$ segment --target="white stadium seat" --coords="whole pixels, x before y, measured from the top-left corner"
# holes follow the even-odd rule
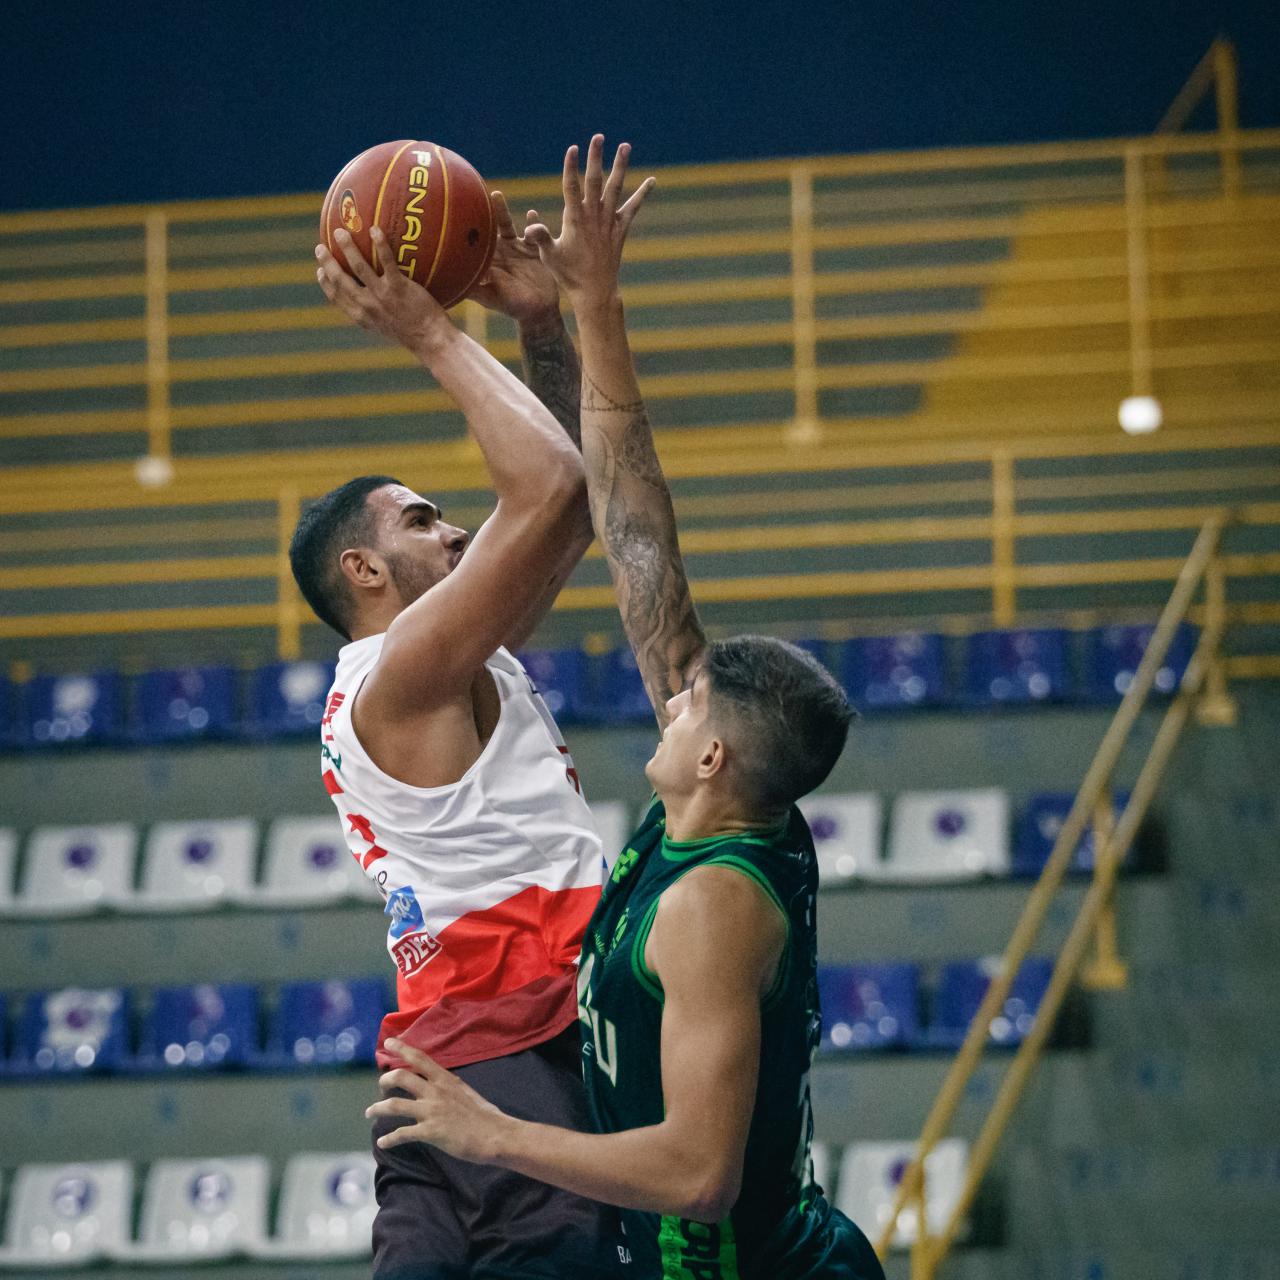
[[[261,1247],[265,1238],[270,1169],[265,1158],[257,1156],[226,1158],[157,1160],[149,1169],[144,1195],[139,1241],[115,1252],[119,1260],[170,1263],[194,1262],[251,1253]]]
[[[827,1144],[815,1141],[811,1147],[811,1157],[813,1173],[813,1181],[824,1193],[829,1199],[831,1190],[831,1182],[833,1171],[833,1156],[832,1149]]]
[[[285,905],[303,906],[333,904],[352,898],[377,898],[377,892],[349,850],[337,814],[320,817],[288,817],[275,820],[268,830],[261,882],[240,899],[244,905],[270,907]]]
[[[209,909],[227,901],[249,896],[252,892],[259,830],[255,821],[246,818],[217,821],[160,822],[150,829],[145,846],[141,887],[131,904],[134,909],[164,911]]]
[[[42,827],[33,832],[28,841],[21,886],[10,910],[24,914],[62,917],[92,913],[105,908],[119,908],[130,900],[137,845],[137,830],[131,824],[117,823],[92,826]]]
[[[589,807],[600,833],[606,866],[611,870],[633,829],[631,824],[627,805],[619,800],[590,803]]]
[[[127,1244],[133,1197],[133,1170],[125,1160],[72,1164],[40,1164],[19,1167],[11,1193],[4,1248],[0,1248],[0,1268],[37,1268],[42,1272],[54,1269],[79,1267],[112,1254]]]
[[[1010,859],[1009,808],[1007,793],[1000,789],[984,789],[902,793],[896,798],[892,810],[888,858],[878,869],[877,878],[897,882],[960,880],[1009,875]]]
[[[16,832],[10,829],[0,829],[0,916],[13,908],[14,884],[18,840]]]
[[[912,1142],[867,1142],[845,1147],[840,1166],[838,1208],[855,1222],[870,1239],[876,1239],[887,1222],[902,1177],[916,1149]],[[958,1201],[968,1156],[968,1144],[961,1139],[947,1139],[937,1144],[925,1160],[925,1185],[926,1211],[930,1234],[936,1234],[942,1229]],[[893,1243],[894,1248],[909,1246],[917,1237],[919,1227],[918,1216],[914,1207],[906,1207],[900,1215]]]
[[[255,1256],[296,1260],[364,1258],[372,1255],[372,1226],[377,1207],[374,1194],[374,1158],[368,1151],[332,1154],[304,1153],[290,1158],[283,1175],[275,1237],[254,1248]]]
[[[829,887],[860,878],[874,878],[880,866],[882,802],[876,793],[848,793],[844,794],[811,794],[800,801],[799,806],[810,827],[818,860],[820,886]]]

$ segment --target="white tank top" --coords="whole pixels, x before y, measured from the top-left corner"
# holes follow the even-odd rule
[[[423,789],[395,780],[373,763],[357,739],[351,716],[355,694],[380,657],[383,634],[347,644],[341,651],[322,726],[322,777],[342,820],[349,849],[382,892],[389,921],[387,947],[397,967],[399,1010],[383,1022],[383,1037],[397,1035],[451,1066],[518,1051],[552,1036],[576,1020],[575,966],[583,933],[599,896],[603,873],[602,845],[568,752],[553,718],[520,663],[502,647],[486,662],[501,701],[499,718],[480,756],[457,783]]]

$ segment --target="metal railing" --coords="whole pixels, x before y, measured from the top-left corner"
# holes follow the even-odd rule
[[[903,1210],[913,1206],[918,1226],[911,1248],[911,1280],[931,1280],[962,1230],[978,1189],[1041,1057],[1068,992],[1078,977],[1098,989],[1124,987],[1127,973],[1119,954],[1112,903],[1118,869],[1146,814],[1172,752],[1194,705],[1205,723],[1231,724],[1236,711],[1227,690],[1220,646],[1226,621],[1220,541],[1228,516],[1220,512],[1207,519],[1181,571],[1142,660],[1089,769],[985,995],[923,1127],[916,1153],[903,1175],[886,1221],[878,1225],[877,1250],[883,1258],[892,1242]],[[942,1227],[934,1234],[925,1207],[927,1192],[925,1166],[929,1154],[948,1131],[968,1083],[983,1057],[991,1025],[1007,999],[1014,977],[1033,946],[1087,825],[1094,822],[1096,847],[1092,883],[1069,930],[1031,1028],[1009,1064],[985,1120],[971,1148],[962,1188]],[[1199,643],[1153,739],[1124,810],[1116,821],[1111,810],[1110,785],[1116,765],[1151,691],[1179,624],[1191,614],[1193,597],[1203,580],[1206,590]],[[1086,968],[1087,951],[1092,942],[1096,954]]]

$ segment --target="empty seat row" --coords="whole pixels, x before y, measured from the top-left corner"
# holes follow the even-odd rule
[[[1070,793],[1044,793],[1032,797],[1011,825],[1009,796],[997,788],[900,793],[894,800],[887,824],[887,839],[881,839],[885,818],[881,797],[874,793],[814,793],[799,803],[810,827],[819,861],[820,882],[827,888],[855,880],[899,884],[948,882],[1010,876],[1033,878],[1041,874],[1075,799]],[[1093,870],[1095,851],[1093,821],[1088,822],[1072,855],[1071,869],[1085,874]],[[1122,812],[1128,795],[1120,792],[1114,798],[1115,809]]]
[[[943,966],[932,989],[926,991],[920,967],[912,963],[871,963],[820,967],[818,977],[823,1022],[821,1046],[824,1051],[871,1051],[957,1048],[961,1044],[995,974],[999,972],[999,957],[951,962]],[[1046,957],[1027,957],[1015,976],[1004,1002],[991,1024],[987,1040],[993,1045],[1015,1047],[1029,1034],[1053,972],[1053,961]]]
[[[271,1183],[271,1167],[263,1156],[156,1160],[146,1172],[137,1239],[132,1232],[136,1170],[128,1160],[23,1165],[13,1174],[0,1268],[65,1269],[106,1261],[184,1264],[241,1256],[288,1261],[321,1261],[364,1258],[372,1253],[371,1231],[375,1211],[373,1157],[367,1152],[301,1153],[290,1158],[283,1170],[273,1232],[268,1226]]]
[[[0,1075],[15,1078],[82,1075],[90,1072],[141,1073],[235,1069],[268,1070],[372,1065],[382,1019],[392,1006],[387,985],[380,977],[346,980],[292,982],[281,986],[269,1015],[263,994],[255,985],[239,983],[164,987],[150,993],[134,1039],[133,993],[123,988],[89,989],[73,988],[27,995],[15,1011],[15,1027],[7,1057],[0,1057]],[[5,1047],[5,1001],[0,997],[0,1055]]]
[[[259,871],[259,827],[253,819],[163,822],[150,827],[138,868],[139,832],[130,823],[38,828],[28,837],[19,873],[17,833],[0,828],[0,914],[65,917],[102,911],[194,911],[229,904],[256,907],[323,905],[349,900],[378,901],[377,891],[348,852],[335,816],[278,818],[267,827]],[[1044,866],[1073,801],[1068,793],[1034,795],[1019,815],[1011,839],[1008,796],[999,788],[902,793],[894,799],[884,841],[884,807],[877,793],[817,793],[801,802],[813,835],[822,885],[829,887],[856,880],[890,883],[942,882],[1006,876],[1036,877]],[[628,807],[619,801],[592,804],[607,859],[614,858],[630,833]],[[1090,822],[1073,853],[1072,869],[1087,874],[1094,865],[1094,831]],[[1127,797],[1119,794],[1115,804],[1122,810]]]
[[[242,676],[228,664],[151,671],[128,683],[115,671],[39,676],[19,686],[0,679],[0,745],[19,748],[101,743],[151,744],[234,737],[263,740],[316,734],[335,667],[326,661],[275,662]],[[839,675],[856,706],[870,712],[917,707],[1020,705],[1069,701],[1113,702],[1127,691],[1154,628],[1147,626],[1114,626],[1081,633],[1058,628],[993,631],[965,637],[959,655],[943,635],[919,633],[853,639],[839,644],[810,640],[801,643]],[[576,648],[530,652],[522,658],[551,709],[565,723],[615,723],[649,719],[653,713],[630,650],[623,647],[596,657]],[[1172,693],[1194,649],[1194,631],[1182,627],[1156,679],[1156,692]]]
[[[248,818],[162,822],[149,827],[139,863],[140,834],[132,823],[38,827],[28,836],[19,867],[19,839],[14,831],[0,828],[0,915],[67,917],[108,910],[162,912],[205,910],[227,904],[250,907],[321,906],[349,900],[379,902],[381,896],[349,851],[335,813],[316,817],[282,817],[271,822],[262,838],[257,821]],[[613,858],[628,835],[626,807],[613,801],[591,806],[605,842],[606,857]]]
[[[814,1180],[823,1188],[829,1201],[852,1219],[874,1241],[887,1223],[904,1174],[916,1152],[916,1144],[909,1142],[859,1142],[844,1147],[842,1151],[818,1142],[813,1145]],[[925,1210],[929,1234],[938,1235],[954,1211],[963,1188],[969,1154],[967,1142],[952,1137],[937,1143],[925,1160]],[[908,1247],[919,1237],[919,1223],[917,1209],[908,1206],[900,1213],[892,1247],[896,1249]]]

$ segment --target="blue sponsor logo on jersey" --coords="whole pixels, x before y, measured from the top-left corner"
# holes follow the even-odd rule
[[[388,896],[384,911],[391,919],[389,931],[391,937],[399,939],[406,934],[425,929],[425,919],[411,887],[402,887],[396,889]]]

